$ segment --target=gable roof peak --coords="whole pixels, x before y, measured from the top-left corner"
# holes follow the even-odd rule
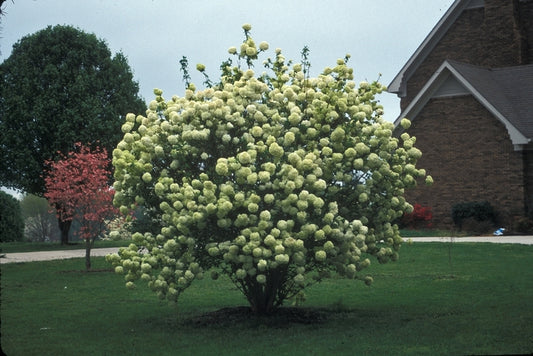
[[[400,97],[404,97],[406,94],[406,82],[418,66],[429,54],[465,9],[484,7],[485,1],[483,0],[455,0],[453,3],[427,36],[388,86],[388,92],[395,93]]]

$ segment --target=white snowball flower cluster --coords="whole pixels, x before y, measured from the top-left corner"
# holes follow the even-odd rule
[[[173,300],[195,280],[202,278],[207,269],[215,268],[229,275],[245,294],[255,311],[276,306],[308,285],[332,272],[370,282],[370,278],[359,273],[371,263],[368,257],[374,256],[381,262],[397,259],[401,240],[394,221],[412,207],[403,198],[404,190],[415,185],[417,178],[425,175],[425,171],[415,168],[421,153],[414,145],[416,139],[405,133],[399,138],[393,137],[393,124],[382,119],[382,108],[373,98],[385,88],[377,82],[355,85],[351,68],[346,65],[347,57],[315,78],[309,78],[302,64],[291,65],[277,49],[275,58],[268,61],[272,74],[256,75],[252,69],[229,68],[219,84],[202,91],[188,90],[184,96],[165,101],[160,90],[155,90],[156,97],[144,116],[129,114],[123,126],[124,138],[113,152],[115,171],[115,202],[124,213],[141,204],[160,220],[160,231],[156,234],[140,231],[133,235],[133,244],[108,258],[125,277],[130,288],[137,279],[145,280],[160,297]],[[250,25],[244,25],[246,38],[239,50],[233,46],[229,52],[247,61],[255,61],[258,52],[269,48],[263,41],[258,50],[249,34]]]

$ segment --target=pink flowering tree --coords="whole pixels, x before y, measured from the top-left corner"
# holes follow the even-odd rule
[[[68,242],[68,229],[64,228],[66,226],[70,227],[73,221],[77,220],[81,225],[77,235],[85,241],[86,251],[86,270],[91,269],[90,253],[95,241],[106,229],[106,220],[118,215],[118,210],[112,204],[114,192],[108,185],[110,175],[108,154],[104,147],[92,149],[76,142],[75,149],[57,161],[48,161],[49,171],[45,178],[46,191],[45,196],[56,210],[61,229],[62,235],[66,233]]]

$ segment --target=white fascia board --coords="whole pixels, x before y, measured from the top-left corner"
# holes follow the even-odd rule
[[[394,125],[398,126],[403,118],[407,118],[410,120],[414,119],[421,110],[433,95],[433,94],[439,87],[443,83],[447,80],[450,74],[450,70],[446,71],[449,67],[449,64],[446,60],[432,76],[424,86],[418,93],[416,97],[412,100],[407,108],[401,113],[399,117],[395,120]]]

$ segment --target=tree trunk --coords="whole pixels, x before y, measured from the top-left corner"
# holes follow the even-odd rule
[[[58,218],[58,224],[61,234],[61,245],[68,245],[69,241],[69,233],[72,222],[72,220],[67,220],[65,221]]]
[[[91,263],[90,254],[92,246],[91,239],[86,239],[86,246],[85,261],[86,271],[89,271],[91,268]]]

